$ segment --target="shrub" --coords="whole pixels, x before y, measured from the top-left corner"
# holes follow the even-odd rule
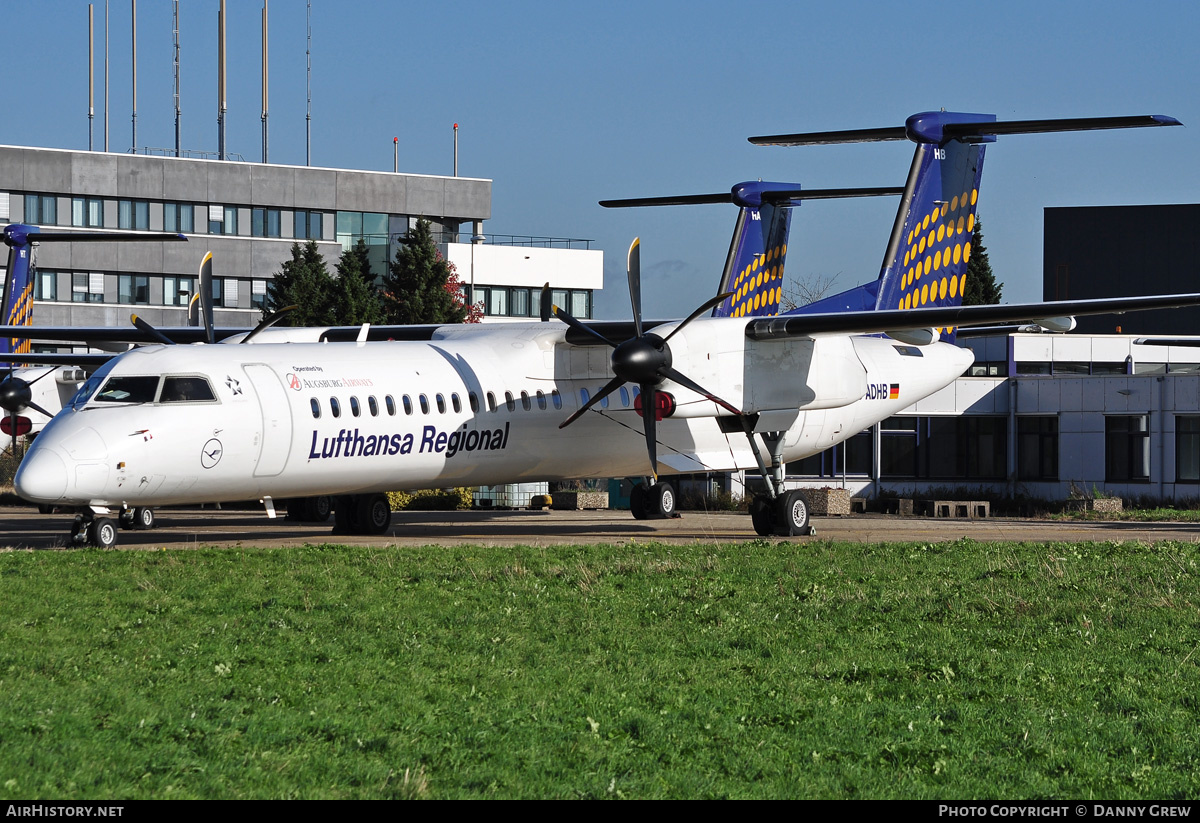
[[[473,508],[473,490],[468,487],[457,487],[450,489],[443,489],[387,492],[388,500],[393,510],[451,511]]]

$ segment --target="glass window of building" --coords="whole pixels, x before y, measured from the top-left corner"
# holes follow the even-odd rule
[[[168,202],[164,204],[164,231],[182,233],[194,233],[194,206],[189,203]]]
[[[27,194],[25,198],[25,223],[40,225],[57,225],[57,198],[51,195]]]
[[[224,288],[226,278],[213,277],[211,283],[211,293],[212,305],[215,307],[222,307],[225,305],[224,300]]]
[[[1150,444],[1148,415],[1114,415],[1105,417],[1105,450],[1106,482],[1130,482],[1145,481],[1149,480]]]
[[[318,211],[308,211],[296,210],[294,214],[294,229],[293,236],[298,239],[313,239],[318,240],[322,239],[322,213]]]
[[[120,274],[118,278],[118,302],[130,304],[146,304],[150,303],[149,294],[149,275],[142,275]]]
[[[373,272],[378,273],[385,272],[389,257],[389,237],[388,228],[389,216],[384,213],[354,212],[339,211],[336,215],[336,238],[345,250],[350,250],[361,238],[368,247],[368,256]]]
[[[57,272],[49,270],[38,270],[33,273],[34,289],[34,299],[45,301],[53,301],[57,300]]]
[[[251,235],[257,237],[281,237],[281,213],[279,209],[261,208],[252,209],[252,218]]]
[[[1020,480],[1047,481],[1058,480],[1058,418],[1054,416],[1023,416],[1017,418],[1017,475]]]
[[[149,201],[137,200],[119,200],[118,205],[118,227],[122,229],[139,230],[149,230]]]
[[[72,226],[92,228],[103,226],[103,201],[98,198],[72,198]]]
[[[261,309],[265,309],[267,296],[267,281],[264,279],[253,279],[251,282],[251,304],[253,308]]]
[[[72,302],[103,302],[104,278],[102,273],[77,272],[72,274]]]
[[[1200,416],[1190,415],[1176,415],[1175,420],[1175,432],[1176,482],[1193,483],[1200,482]]]
[[[571,308],[570,312],[575,318],[587,319],[591,317],[591,292],[588,290],[571,290]]]
[[[163,281],[163,304],[168,305],[187,306],[195,289],[195,278],[188,276],[164,276]]]

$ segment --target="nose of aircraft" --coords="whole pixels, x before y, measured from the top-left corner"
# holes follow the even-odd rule
[[[66,493],[68,482],[68,475],[65,463],[61,456],[54,450],[46,448],[34,448],[22,462],[14,478],[14,485],[17,492],[22,498],[33,502],[52,503],[62,499]]]

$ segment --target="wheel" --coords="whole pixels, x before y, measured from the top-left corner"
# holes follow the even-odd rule
[[[667,482],[659,481],[654,486],[647,490],[648,508],[651,516],[656,519],[666,519],[674,517],[676,513],[677,500],[674,488]]]
[[[300,521],[304,519],[303,500],[298,498],[276,501],[276,506],[277,510],[283,508],[286,512],[285,518],[289,521]]]
[[[335,524],[333,530],[333,534],[357,534],[357,496],[349,496],[345,495],[333,498],[333,511]]]
[[[377,494],[360,495],[357,504],[357,522],[359,534],[384,534],[390,525],[392,516],[390,504],[385,494]]]
[[[155,517],[152,507],[138,507],[133,510],[133,528],[139,530],[149,530],[154,527]]]
[[[774,502],[768,495],[758,494],[753,497],[749,506],[749,510],[755,532],[761,536],[771,536],[774,530],[772,514]]]
[[[630,497],[630,504],[631,512],[636,520],[641,520],[647,519],[648,515],[647,506],[647,487],[642,483],[636,483],[633,488]]]
[[[323,523],[328,520],[333,507],[331,496],[318,496],[316,497],[306,498],[301,502],[297,500],[297,507],[302,506],[302,519],[307,522]]]
[[[781,536],[790,536],[805,535],[809,533],[809,508],[806,499],[800,490],[793,490],[782,495],[776,499],[775,523],[776,527],[776,533]]]
[[[38,504],[37,508],[40,514],[50,514],[54,513],[55,506],[48,504]]]
[[[123,509],[118,515],[117,521],[123,530],[132,530],[136,528],[134,510],[130,509]]]
[[[87,541],[90,545],[102,548],[109,548],[116,544],[118,533],[117,525],[110,518],[104,517],[97,517],[87,526]]]

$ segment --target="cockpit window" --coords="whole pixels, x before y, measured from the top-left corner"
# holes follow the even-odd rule
[[[95,397],[96,402],[129,403],[148,403],[154,401],[160,378],[156,376],[139,376],[121,375],[110,378],[103,388]]]
[[[164,380],[159,402],[163,403],[216,401],[216,397],[207,379],[199,376],[181,376],[177,377],[167,376]]]

